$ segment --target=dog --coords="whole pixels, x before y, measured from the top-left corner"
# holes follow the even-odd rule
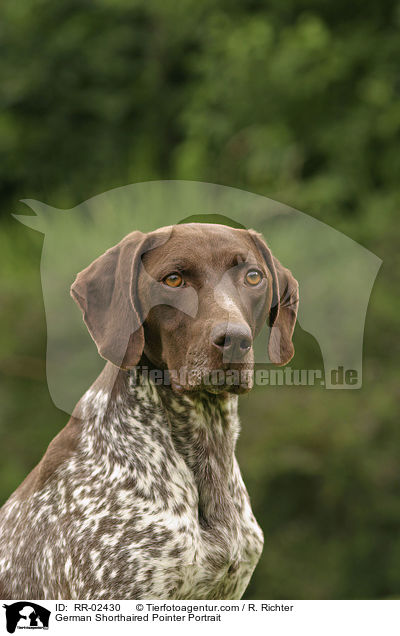
[[[68,424],[50,444],[43,458],[0,510],[0,598],[9,599],[238,599],[243,595],[263,548],[263,534],[253,515],[235,455],[239,426],[237,407],[238,395],[252,389],[253,342],[266,320],[270,327],[268,349],[270,361],[278,365],[286,364],[294,354],[292,339],[298,308],[298,285],[291,272],[280,264],[258,232],[214,224],[190,223],[158,229],[147,234],[134,231],[79,273],[70,290],[101,356],[107,361],[100,375],[77,405]],[[219,382],[211,380],[215,371]]]

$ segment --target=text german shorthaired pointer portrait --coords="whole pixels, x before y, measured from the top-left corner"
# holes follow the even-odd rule
[[[237,407],[238,395],[252,388],[253,340],[266,320],[270,326],[268,354],[274,364],[286,364],[293,354],[292,338],[298,307],[298,285],[290,272],[280,264],[258,233],[215,224],[189,223],[160,229],[150,233],[133,232],[78,274],[70,290],[101,356],[107,360],[103,371],[77,405],[68,424],[51,442],[44,457],[0,510],[0,599],[236,599],[242,597],[262,551],[263,535],[253,515],[235,455],[239,426]]]

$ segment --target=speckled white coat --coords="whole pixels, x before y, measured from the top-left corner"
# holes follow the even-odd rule
[[[0,510],[0,598],[65,599],[69,598],[168,599],[235,599],[242,597],[261,552],[264,537],[252,513],[249,500],[234,453],[239,427],[236,395],[220,396],[200,393],[195,397],[176,397],[168,387],[158,387],[136,375],[121,372],[113,391],[105,380],[110,370],[109,362],[105,371],[82,399],[69,425],[68,450],[64,452],[63,431],[49,448],[41,463]]]

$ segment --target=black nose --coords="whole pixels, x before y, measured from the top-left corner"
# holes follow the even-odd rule
[[[218,325],[213,329],[211,339],[212,345],[221,351],[224,357],[224,361],[234,362],[239,361],[243,358],[250,349],[252,344],[252,337],[250,328],[245,324],[228,324],[224,323],[219,325]]]

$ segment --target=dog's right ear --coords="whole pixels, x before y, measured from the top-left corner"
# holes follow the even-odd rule
[[[144,346],[144,333],[141,316],[141,311],[137,291],[137,282],[141,265],[141,259],[147,235],[137,231],[131,233],[118,244],[107,251],[79,274],[71,287],[71,294],[82,311],[84,320],[101,356],[120,368],[129,369],[139,362]]]

